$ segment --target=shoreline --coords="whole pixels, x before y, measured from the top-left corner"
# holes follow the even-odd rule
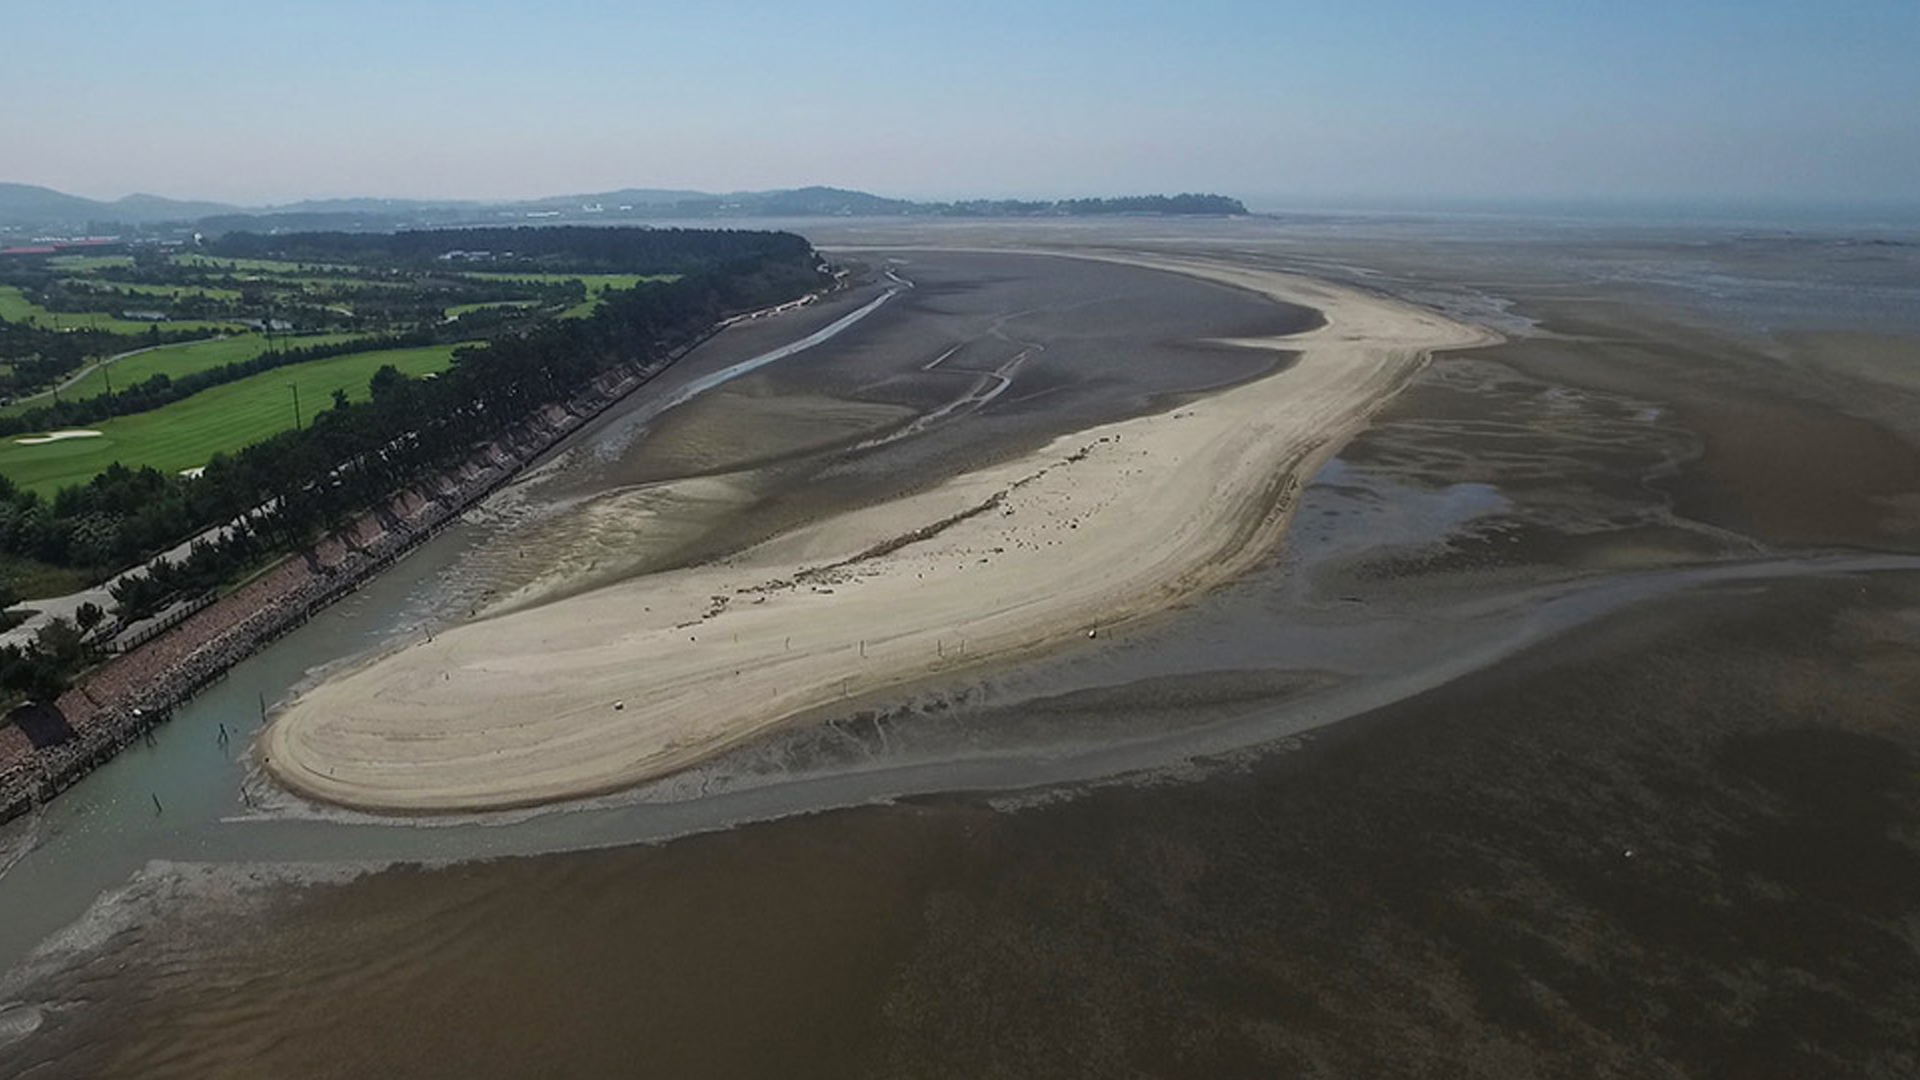
[[[1494,344],[1499,336],[1393,299],[1288,274],[1204,260],[1096,255],[1100,259],[1185,274],[1319,310],[1323,325],[1300,334],[1240,344],[1298,352],[1291,368],[1186,405],[1069,434],[1010,462],[953,478],[922,493],[801,528],[714,563],[645,577],[456,628],[375,659],[313,687],[275,718],[256,744],[269,774],[300,796],[353,809],[401,813],[509,809],[605,794],[681,769],[823,707],[993,660],[1022,655],[1164,608],[1232,578],[1268,554],[1283,536],[1300,485],[1437,351]]]
[[[289,554],[234,590],[88,672],[53,704],[67,730],[65,738],[38,746],[16,726],[0,727],[0,826],[31,813],[167,721],[174,709],[224,677],[229,669],[294,630],[456,522],[463,513],[536,464],[587,425],[644,386],[725,327],[718,324],[665,357],[625,364],[607,371],[568,401],[547,405],[498,440],[477,448],[462,464],[416,481],[304,552]]]

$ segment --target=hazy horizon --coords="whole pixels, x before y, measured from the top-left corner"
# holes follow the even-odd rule
[[[1566,10],[1483,0],[1433,10],[1407,3],[1350,4],[1336,11],[1296,4],[1107,5],[1095,12],[992,1],[941,17],[894,5],[851,5],[803,18],[767,3],[641,11],[597,0],[565,0],[532,12],[502,3],[346,0],[321,8],[271,3],[236,20],[230,7],[188,1],[15,11],[0,89],[15,101],[59,103],[0,116],[5,178],[103,199],[135,192],[254,205],[331,197],[511,199],[630,187],[754,190],[824,183],[916,199],[1225,191],[1255,204],[1528,201],[1902,204],[1920,189],[1920,131],[1910,107],[1920,96],[1920,13],[1911,4],[1870,0],[1837,9],[1790,1]]]

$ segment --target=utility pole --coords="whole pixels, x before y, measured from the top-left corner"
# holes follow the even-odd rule
[[[300,430],[302,427],[297,383],[289,382],[287,385],[292,392],[294,413],[296,422],[296,430]]]

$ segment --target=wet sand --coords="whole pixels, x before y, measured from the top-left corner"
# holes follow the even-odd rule
[[[1920,857],[1895,831],[1920,819],[1919,740],[1905,706],[1920,690],[1920,576],[1877,575],[1691,595],[1614,618],[1491,671],[1190,783],[1117,786],[1006,812],[976,799],[942,798],[800,818],[655,847],[381,872],[344,884],[248,884],[244,870],[187,888],[155,883],[172,901],[62,983],[89,1004],[53,1014],[14,1060],[62,1076],[499,1077],[622,1073],[639,1060],[666,1074],[712,1076],[1464,1076],[1903,1076],[1916,1037],[1920,966],[1910,928]],[[1877,657],[1868,681],[1831,662],[1865,650]]]
[[[306,797],[363,810],[406,811],[505,808],[598,794],[686,767],[812,710],[939,672],[1019,655],[1161,609],[1220,583],[1262,558],[1283,533],[1295,490],[1434,351],[1492,344],[1494,335],[1397,302],[1309,280],[1209,261],[1147,261],[1314,308],[1326,321],[1316,331],[1247,345],[1299,354],[1286,371],[1164,413],[1082,431],[992,469],[970,473],[919,495],[831,519],[713,564],[648,577],[448,630],[319,685],[301,697],[261,736],[261,758],[275,778]]]
[[[992,253],[900,250],[856,258],[910,275],[914,285],[825,347],[764,367],[651,419],[640,409],[585,437],[545,474],[489,507],[512,524],[469,562],[490,596],[460,612],[529,606],[643,574],[708,562],[832,516],[917,494],[955,477],[1038,451],[1063,434],[1150,413],[1275,372],[1291,361],[1286,351],[1225,345],[1216,339],[1282,337],[1317,325],[1312,311],[1186,276],[1101,262]],[[731,329],[691,354],[688,381],[781,344],[781,318]],[[870,297],[858,289],[850,297],[799,313],[793,336]]]

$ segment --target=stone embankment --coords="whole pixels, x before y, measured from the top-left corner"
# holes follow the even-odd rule
[[[55,704],[73,733],[62,741],[37,748],[17,726],[0,727],[0,824],[19,816],[50,799],[171,716],[174,708],[222,677],[232,666],[309,620],[317,612],[356,589],[407,552],[458,519],[462,512],[501,486],[562,439],[639,388],[691,348],[691,344],[664,360],[623,366],[606,373],[566,405],[552,405],[495,442],[477,448],[461,465],[414,485],[305,552],[290,557],[156,637],[92,670]]]

